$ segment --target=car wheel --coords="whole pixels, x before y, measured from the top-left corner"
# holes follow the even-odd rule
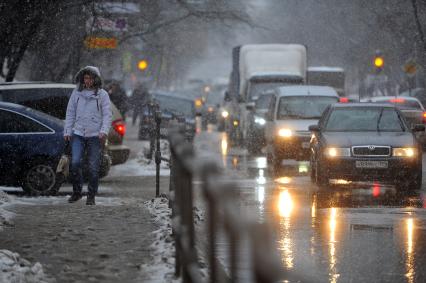
[[[247,143],[247,149],[250,155],[252,155],[259,154],[261,150],[260,142],[253,138],[248,138]]]
[[[396,185],[396,189],[399,191],[406,192],[411,192],[418,191],[421,189],[422,181],[422,176],[421,172],[418,172],[409,177],[403,179],[408,180],[406,181],[397,181],[395,185]]]
[[[316,183],[316,171],[315,164],[313,160],[313,158],[311,155],[310,162],[310,176],[311,182]]]
[[[22,187],[24,191],[28,194],[33,195],[56,195],[65,179],[64,175],[61,173],[56,174],[55,169],[52,165],[45,162],[35,162],[30,165],[28,169],[24,172],[24,176],[22,182]]]
[[[101,158],[100,163],[99,174],[99,178],[102,178],[108,175],[109,171],[111,167],[112,162],[111,161],[111,157],[107,154],[103,154],[103,155]]]
[[[315,183],[321,188],[319,189],[324,189],[328,186],[329,182],[329,179],[327,174],[325,170],[322,168],[321,167],[318,161],[316,162],[315,171]]]

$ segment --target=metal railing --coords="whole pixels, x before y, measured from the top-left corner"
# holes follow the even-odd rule
[[[186,141],[182,132],[176,131],[170,131],[169,138],[171,155],[170,192],[169,198],[172,211],[173,233],[176,248],[175,263],[175,275],[182,278],[183,282],[235,282],[242,281],[240,271],[241,264],[248,259],[241,257],[244,248],[243,243],[244,239],[249,244],[249,271],[254,282],[275,282],[283,278],[282,262],[278,254],[278,250],[270,228],[267,224],[260,224],[254,219],[240,212],[237,206],[238,200],[236,195],[238,184],[228,180],[224,177],[218,164],[212,161],[207,161],[195,156],[192,144]],[[203,277],[196,246],[194,216],[194,196],[193,183],[194,177],[202,181],[200,186],[203,198],[207,204],[207,214],[206,229],[208,237],[208,241],[206,253],[208,258],[208,267],[207,278]],[[225,272],[218,259],[217,248],[222,231],[229,243],[227,254],[229,258],[229,272]]]

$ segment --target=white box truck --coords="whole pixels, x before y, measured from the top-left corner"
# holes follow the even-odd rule
[[[250,44],[239,46],[233,48],[232,57],[233,62],[228,93],[233,102],[239,106],[233,109],[238,109],[238,113],[233,113],[239,120],[238,129],[232,129],[239,132],[238,136],[234,134],[230,136],[242,137],[245,144],[249,143],[251,138],[249,129],[251,124],[252,116],[250,111],[254,106],[254,101],[266,90],[285,85],[302,84],[306,84],[307,68],[307,50],[305,46],[300,44]]]

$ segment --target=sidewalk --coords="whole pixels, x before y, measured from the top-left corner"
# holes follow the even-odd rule
[[[137,154],[133,154],[132,159],[122,166],[114,168],[109,176],[101,180],[95,206],[85,206],[85,197],[75,204],[68,204],[67,199],[72,190],[70,185],[61,188],[60,195],[55,197],[21,197],[19,188],[8,188],[0,187],[0,220],[2,215],[9,216],[7,221],[0,221],[0,267],[3,271],[0,275],[0,282],[154,282],[173,282],[174,262],[171,236],[170,213],[166,199],[155,199],[155,176],[152,171],[152,164],[146,165],[142,164],[142,173],[149,171],[146,177],[136,174],[141,164],[137,159]],[[169,171],[161,168],[160,193],[167,193],[169,189]],[[130,139],[130,143],[133,151],[140,146],[140,142]],[[3,194],[2,189],[8,190],[8,194]]]

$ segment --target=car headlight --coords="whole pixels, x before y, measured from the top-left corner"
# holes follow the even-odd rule
[[[351,156],[350,152],[350,148],[342,148],[328,147],[330,148],[326,148],[325,153],[326,156],[331,158],[338,157],[349,157]]]
[[[290,129],[282,128],[284,129],[280,129],[278,132],[278,135],[281,137],[289,138],[290,137],[293,135],[292,131]]]
[[[223,110],[221,114],[222,116],[222,117],[226,119],[229,115],[229,112],[225,110],[224,111]]]
[[[261,126],[265,125],[266,121],[264,118],[255,116],[254,118],[254,122],[259,125],[263,125]]]
[[[392,153],[393,156],[398,157],[413,157],[417,155],[417,149],[415,148],[393,148]]]

